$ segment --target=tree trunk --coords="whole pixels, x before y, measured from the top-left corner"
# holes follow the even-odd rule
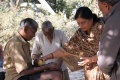
[[[38,0],[42,5],[44,9],[46,9],[50,14],[55,15],[56,13],[54,11],[45,0]]]

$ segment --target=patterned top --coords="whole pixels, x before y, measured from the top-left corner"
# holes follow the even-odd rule
[[[100,38],[100,36],[102,32],[103,28],[102,23],[99,22],[99,23],[94,24],[94,25],[91,30],[89,35],[85,34],[87,33],[83,31],[79,28],[75,33],[71,39],[70,38],[69,42],[65,43],[67,44],[63,46],[63,49],[67,52],[71,54],[77,56],[75,57],[68,56],[63,58],[65,62],[66,62],[69,68],[71,68],[69,67],[74,65],[75,68],[73,70],[73,66],[72,69],[72,71],[79,69],[80,69],[80,65],[79,67],[77,62],[76,64],[76,60],[78,63],[78,59],[80,62],[80,59],[78,58],[83,57],[89,57],[95,55],[96,55],[96,54],[98,50],[98,46]],[[73,63],[73,64],[70,63],[74,62]]]

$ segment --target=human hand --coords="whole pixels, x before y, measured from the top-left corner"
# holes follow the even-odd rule
[[[80,59],[83,61],[79,62],[78,61],[78,65],[83,66],[88,65],[92,63],[91,58],[92,57],[81,57]]]
[[[43,64],[46,60],[51,59],[55,58],[54,57],[52,53],[49,54],[44,56],[38,59],[41,59],[43,62]]]
[[[43,64],[45,63],[46,59],[45,57],[40,57],[39,60],[42,60]]]
[[[32,59],[34,60],[39,59],[40,55],[38,54],[32,54]]]
[[[43,61],[41,60],[36,59],[35,61],[34,59],[34,66],[38,67],[44,65]]]

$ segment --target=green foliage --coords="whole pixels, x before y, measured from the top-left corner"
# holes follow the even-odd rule
[[[62,12],[66,6],[66,2],[62,0],[46,0],[48,3],[56,13]]]
[[[63,14],[61,13],[62,14],[51,15],[47,15],[40,12],[33,12],[35,11],[30,8],[26,8],[28,9],[19,9],[14,11],[10,9],[7,11],[5,9],[2,11],[0,11],[0,21],[1,19],[0,24],[0,44],[3,44],[3,46],[5,45],[7,41],[17,33],[19,29],[19,24],[22,19],[29,17],[34,19],[38,22],[39,26],[39,29],[37,30],[41,30],[41,25],[43,21],[47,20],[51,21],[56,29],[60,29],[64,31],[68,38],[69,38],[71,37],[72,33],[71,34],[70,36],[70,33],[66,31],[68,31],[73,30],[70,32],[73,32],[75,31],[74,27],[69,28],[69,27],[66,26],[66,21],[64,21]],[[30,42],[33,43],[33,41]]]
[[[72,17],[73,19],[73,14],[72,14],[74,10],[80,7],[81,6],[86,6],[90,8],[93,12],[99,15],[101,14],[99,10],[97,5],[96,0],[46,0],[56,13],[62,12],[62,13],[66,14],[67,18],[71,18]]]
[[[96,7],[96,3],[95,5],[91,5],[94,3],[95,0],[91,0],[92,2],[88,1],[90,2],[84,2],[89,0],[58,0],[56,7],[57,5],[56,9],[55,7],[57,13],[59,14],[53,15],[49,15],[47,11],[37,12],[30,7],[17,9],[18,10],[12,10],[9,5],[9,2],[4,2],[2,6],[0,6],[0,44],[6,45],[5,44],[6,42],[18,32],[19,28],[19,22],[24,18],[25,18],[29,17],[34,19],[38,22],[39,26],[39,31],[40,29],[41,23],[46,20],[50,20],[53,24],[56,27],[54,28],[60,29],[64,31],[68,39],[70,39],[70,38],[76,30],[77,28],[77,26],[73,24],[72,20],[73,16],[72,12],[73,10],[79,8],[77,7],[84,6],[82,5],[89,6],[91,9],[98,10],[94,7]],[[65,20],[64,18],[64,14],[66,13],[69,18],[70,16],[69,20]],[[52,1],[54,0],[50,0],[48,1]],[[65,13],[61,13],[63,12],[65,11]],[[61,1],[63,2],[60,2]]]
[[[80,0],[46,0],[56,13],[63,12],[67,15],[68,18],[71,16],[72,10],[75,8],[76,4],[77,6]]]

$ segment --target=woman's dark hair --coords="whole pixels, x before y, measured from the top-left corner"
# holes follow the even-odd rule
[[[93,19],[93,22],[97,22],[100,21],[100,17],[99,19],[96,14],[93,14],[91,10],[87,7],[82,7],[78,8],[74,17],[75,20],[80,17],[84,19]]]

